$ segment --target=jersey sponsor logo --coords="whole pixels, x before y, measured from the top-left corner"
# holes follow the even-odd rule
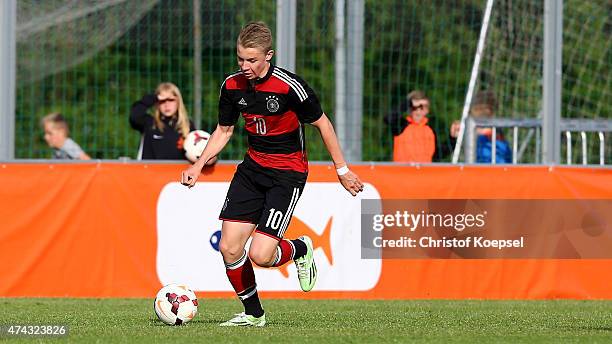
[[[230,182],[198,182],[194,188],[188,189],[176,181],[166,185],[160,193],[157,204],[157,275],[162,284],[180,281],[199,291],[234,291],[227,279],[224,265],[218,249],[221,224],[218,216],[226,197]],[[374,259],[361,259],[361,199],[381,199],[378,191],[370,184],[366,184],[364,191],[356,197],[350,196],[339,183],[312,182],[307,185],[293,210],[293,217],[288,224],[282,221],[285,210],[280,215],[272,214],[271,223],[276,221],[286,228],[285,238],[294,239],[301,235],[307,235],[312,238],[315,249],[314,253],[319,275],[315,290],[342,291],[371,289],[378,283],[383,261]],[[297,272],[294,263],[290,262],[279,268],[257,268],[256,274],[259,290],[276,291],[301,291],[297,278]],[[176,245],[176,237],[190,238]]]
[[[237,103],[240,105],[246,106],[248,105],[245,100],[244,98],[241,98],[239,102]]]
[[[161,135],[153,134],[153,139],[159,140],[157,139],[163,139],[163,135]]]
[[[280,107],[277,96],[271,95],[267,97],[266,98],[266,102],[267,110],[272,113],[274,113],[278,111]]]

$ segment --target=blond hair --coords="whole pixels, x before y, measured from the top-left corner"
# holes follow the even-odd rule
[[[61,113],[57,112],[53,112],[55,113],[50,113],[42,118],[40,122],[41,126],[44,128],[45,123],[50,123],[54,125],[55,127],[65,131],[67,137],[68,135],[69,137],[69,129],[68,124],[64,117]]]
[[[245,48],[256,48],[261,49],[264,53],[268,53],[272,48],[273,43],[271,30],[269,28],[264,22],[258,21],[260,22],[251,22],[242,28],[237,40],[237,44]]]
[[[423,91],[419,90],[414,90],[409,93],[408,94],[407,96],[410,101],[415,100],[429,100],[428,98]]]
[[[158,85],[154,94],[159,95],[163,91],[169,92],[173,94],[177,99],[178,103],[178,108],[177,113],[173,114],[177,119],[175,127],[185,139],[190,130],[190,124],[187,111],[185,106],[183,100],[181,93],[177,86],[169,82],[165,82]],[[163,131],[165,126],[161,119],[161,113],[158,105],[156,107],[153,115],[154,119],[154,123],[155,127],[161,131]]]

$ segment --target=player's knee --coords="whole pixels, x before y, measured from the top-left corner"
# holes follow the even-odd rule
[[[274,259],[274,257],[262,251],[256,250],[250,250],[249,255],[250,258],[252,262],[261,267],[268,267],[272,266]]]
[[[230,243],[226,242],[222,240],[219,245],[219,249],[223,257],[226,262],[232,262],[237,260],[240,259],[244,252],[244,248],[243,248],[238,245],[234,245]]]

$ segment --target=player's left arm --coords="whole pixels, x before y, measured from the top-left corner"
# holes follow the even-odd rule
[[[336,135],[332,124],[323,111],[317,96],[307,83],[296,75],[293,75],[295,82],[291,83],[291,87],[289,95],[292,102],[291,106],[295,111],[300,122],[311,124],[316,127],[319,131],[323,141],[334,163],[339,180],[343,187],[354,196],[359,192],[363,191],[363,184],[357,175],[349,170],[344,158]]]
[[[334,163],[338,175],[338,179],[345,189],[351,193],[355,197],[357,193],[363,191],[364,185],[356,174],[348,169],[348,167],[344,159],[335,131],[331,122],[324,112],[320,118],[310,124],[316,127],[319,131],[323,141]]]

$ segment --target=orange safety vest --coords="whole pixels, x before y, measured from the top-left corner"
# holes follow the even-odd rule
[[[435,136],[433,131],[427,124],[428,120],[427,116],[423,118],[420,123],[416,123],[409,114],[406,118],[409,124],[400,134],[394,137],[394,145],[393,160],[396,162],[407,162],[430,163],[435,152]]]

